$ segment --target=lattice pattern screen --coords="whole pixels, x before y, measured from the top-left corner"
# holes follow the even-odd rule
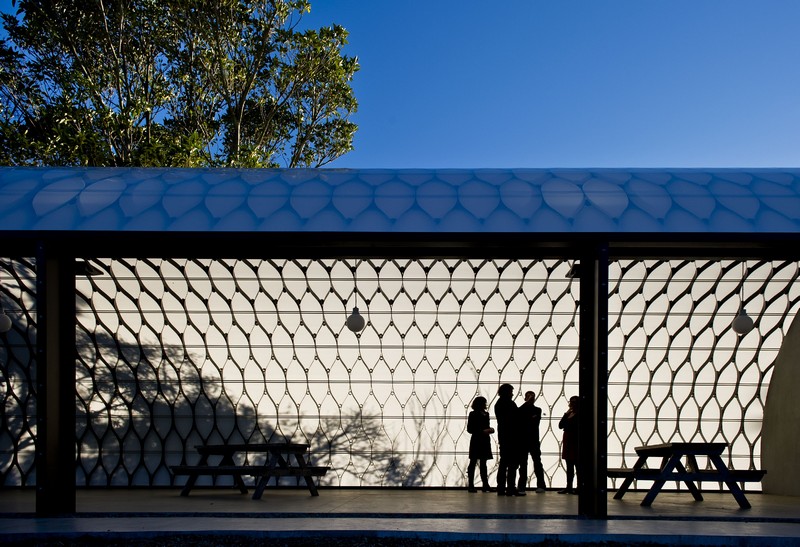
[[[34,349],[36,342],[35,271],[33,261],[2,259],[0,263],[0,305],[5,313],[12,319],[12,330],[0,336],[0,411],[0,472],[2,476],[1,485],[35,485],[35,470],[34,466],[36,421],[35,372],[35,354]]]
[[[78,319],[82,328],[78,395],[88,423],[79,430],[81,468],[90,484],[121,481],[169,482],[164,465],[194,458],[193,445],[208,440],[256,440],[282,438],[311,443],[313,455],[336,470],[325,480],[338,485],[454,485],[463,482],[466,441],[465,422],[468,406],[478,393],[491,398],[500,381],[507,381],[537,389],[545,378],[550,405],[577,389],[575,303],[565,263],[436,260],[426,261],[160,261],[136,260],[110,263],[111,276],[91,278]],[[370,324],[357,336],[343,326],[353,304],[356,278],[360,305]],[[148,455],[127,464],[121,452]]]
[[[472,399],[480,393],[492,401],[500,381],[536,391],[546,415],[541,430],[544,463],[551,485],[563,484],[557,423],[569,396],[577,393],[577,344],[578,282],[567,277],[567,261],[355,260],[182,261],[176,260],[96,260],[106,274],[78,280],[78,463],[79,485],[164,485],[172,482],[166,466],[196,459],[193,446],[204,441],[286,439],[310,443],[317,462],[334,468],[321,482],[332,485],[463,486],[468,442],[464,424]],[[728,441],[736,468],[758,467],[760,423],[772,363],[800,300],[797,263],[749,263],[744,296],[759,328],[741,339],[729,329],[738,307],[742,276],[739,262],[613,262],[610,275],[609,466],[629,464],[635,445],[671,439]],[[31,370],[33,332],[32,264],[19,262],[2,273],[4,305],[25,310],[4,340],[2,370],[5,394],[0,461],[4,484],[33,484],[32,441],[35,431]],[[369,323],[359,336],[344,328],[344,320],[357,300]]]
[[[635,461],[634,447],[644,444],[671,441],[704,441],[727,442],[729,463],[739,469],[759,468],[761,424],[771,371],[786,332],[800,309],[800,287],[798,283],[798,264],[793,262],[748,262],[744,273],[740,262],[673,261],[669,262],[623,262],[615,265],[609,293],[610,322],[609,357],[609,467],[632,466]],[[732,319],[738,312],[742,296],[749,315],[755,319],[756,329],[743,337],[731,330]]]

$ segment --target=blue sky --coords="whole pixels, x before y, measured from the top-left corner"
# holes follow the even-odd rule
[[[341,24],[351,32],[348,53],[359,56],[361,67],[354,85],[360,104],[355,151],[330,164],[336,167],[438,168],[529,167],[773,167],[800,166],[798,134],[800,127],[800,0],[508,0],[494,3],[472,0],[313,0],[307,25]]]
[[[362,67],[353,84],[361,107],[354,120],[359,126],[353,151],[328,166],[364,168],[677,167],[800,167],[800,92],[800,0],[509,0],[495,3],[475,0],[312,0],[312,10],[304,24],[315,27],[337,23],[351,31],[347,53],[358,56]],[[11,0],[0,0],[0,8],[7,12]]]

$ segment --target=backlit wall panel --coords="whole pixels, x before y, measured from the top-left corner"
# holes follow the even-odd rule
[[[534,390],[545,414],[541,429],[544,466],[551,486],[564,484],[557,423],[570,396],[578,393],[578,280],[569,278],[570,261],[442,260],[188,260],[134,259],[92,261],[104,274],[78,278],[77,444],[79,485],[170,485],[169,465],[198,459],[193,446],[204,442],[284,440],[310,443],[314,461],[334,469],[320,481],[333,486],[464,486],[469,440],[465,428],[470,402],[480,393],[493,403],[499,382],[513,383],[520,403],[522,391]],[[609,467],[632,465],[635,445],[672,440],[727,441],[732,449],[725,454],[737,468],[760,467],[760,422],[772,364],[800,299],[798,263],[710,261],[628,261],[611,263],[609,301]],[[35,344],[33,263],[2,263],[3,306],[15,310],[13,330],[3,338],[2,375],[6,408],[0,433],[0,467],[5,485],[34,484],[32,440],[36,433],[31,351]],[[729,329],[742,297],[758,328],[741,338]],[[357,335],[344,328],[345,319],[356,304],[369,322]]]

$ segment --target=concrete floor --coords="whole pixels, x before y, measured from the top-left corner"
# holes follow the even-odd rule
[[[684,545],[800,545],[800,498],[747,493],[753,508],[741,510],[728,492],[704,493],[705,500],[697,503],[688,492],[662,492],[651,507],[640,507],[644,492],[629,492],[623,500],[615,500],[609,495],[607,520],[577,518],[578,496],[560,495],[553,491],[521,497],[500,497],[492,493],[470,494],[463,490],[417,489],[321,489],[319,497],[311,497],[306,489],[268,489],[260,501],[231,489],[196,489],[187,497],[179,497],[179,489],[104,489],[78,490],[76,516],[60,518],[35,518],[35,492],[31,490],[0,490],[0,542],[24,545],[69,540],[80,544],[82,540],[135,542],[164,540],[163,545],[173,545],[176,536],[211,538],[218,538],[207,545],[226,545],[231,537],[292,540],[318,544],[322,536],[363,545],[389,544],[402,539],[446,543],[470,541],[519,543],[558,542],[597,544],[606,542]]]

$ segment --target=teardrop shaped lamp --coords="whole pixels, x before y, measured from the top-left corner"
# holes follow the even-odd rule
[[[731,325],[732,330],[739,335],[744,335],[750,332],[754,327],[754,320],[748,316],[745,310],[744,303],[744,285],[746,277],[746,267],[745,262],[742,262],[742,273],[740,285],[740,310],[738,315],[734,319]]]
[[[742,308],[739,314],[734,319],[732,323],[732,330],[739,335],[743,335],[749,333],[754,327],[754,322],[752,318],[748,316],[744,308]]]
[[[366,322],[364,317],[359,313],[358,302],[357,273],[358,267],[360,264],[360,259],[359,261],[354,269],[352,269],[354,286],[353,295],[355,300],[353,311],[350,316],[346,320],[346,327],[352,332],[357,333],[364,329]]]
[[[346,325],[349,330],[353,332],[359,332],[364,329],[365,325],[365,320],[363,316],[359,313],[359,308],[354,306],[352,314],[348,317],[346,321]]]

